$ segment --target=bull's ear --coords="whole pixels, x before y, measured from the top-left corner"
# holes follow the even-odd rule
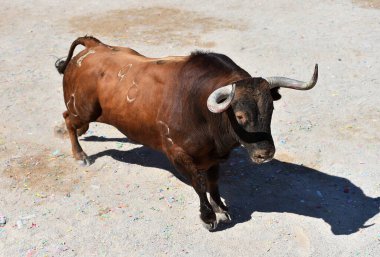
[[[271,95],[274,101],[276,101],[282,98],[281,97],[281,96],[279,92],[277,91],[279,91],[279,87],[275,87],[275,88],[270,89],[271,93]]]

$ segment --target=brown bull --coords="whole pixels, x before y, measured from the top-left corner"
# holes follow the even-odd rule
[[[254,78],[238,66],[229,58],[221,54],[196,52],[188,56],[160,58],[148,58],[128,48],[109,46],[92,37],[80,37],[72,43],[67,61],[57,61],[56,67],[60,73],[64,74],[63,83],[64,98],[67,109],[63,114],[71,140],[73,154],[75,158],[89,164],[89,160],[78,142],[78,136],[87,130],[90,122],[102,122],[115,126],[131,140],[165,153],[177,169],[188,178],[200,198],[200,217],[208,230],[215,229],[217,225],[216,212],[221,213],[222,221],[231,220],[227,208],[221,200],[218,188],[218,166],[220,161],[226,159],[233,148],[242,145],[247,149],[252,160],[257,163],[268,161],[274,157],[275,149],[270,128],[273,106],[273,101],[282,98],[278,92],[279,87],[307,90],[313,87],[317,80],[317,65],[311,81],[307,83],[282,77]],[[78,44],[85,46],[84,50],[72,58],[74,50]],[[205,192],[210,192],[211,205]]]

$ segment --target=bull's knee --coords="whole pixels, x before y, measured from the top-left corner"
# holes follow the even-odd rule
[[[69,116],[69,112],[68,111],[64,111],[62,114],[63,118],[65,119]]]

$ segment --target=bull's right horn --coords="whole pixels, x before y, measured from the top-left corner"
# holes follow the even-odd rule
[[[318,77],[318,65],[316,64],[315,66],[314,73],[311,80],[309,82],[305,82],[292,79],[283,77],[271,77],[265,78],[269,84],[271,89],[272,88],[281,87],[299,90],[307,90],[311,89],[316,85]]]
[[[210,94],[207,100],[207,106],[209,110],[210,111],[214,113],[220,113],[226,110],[230,105],[234,97],[235,93],[235,84],[231,84],[217,89]]]

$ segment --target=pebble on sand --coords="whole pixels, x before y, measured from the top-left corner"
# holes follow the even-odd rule
[[[52,154],[53,156],[58,157],[63,155],[65,154],[61,153],[62,152],[58,149],[57,149],[53,151]]]
[[[7,222],[7,218],[5,216],[1,215],[0,216],[0,227],[1,227],[5,226]]]
[[[17,220],[16,225],[18,229],[21,229],[24,225],[23,221],[21,220]]]
[[[318,190],[317,189],[316,193],[319,197],[323,198],[323,197],[322,193]]]

